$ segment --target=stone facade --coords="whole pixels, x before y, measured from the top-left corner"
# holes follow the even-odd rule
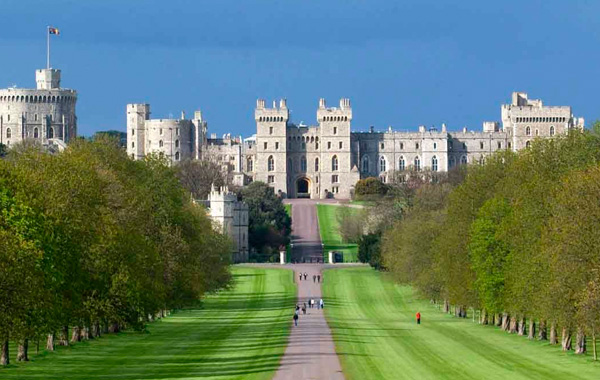
[[[9,88],[0,90],[0,143],[10,146],[27,139],[33,139],[44,145],[57,145],[61,147],[77,136],[77,123],[76,110],[77,94],[75,90],[60,88],[61,71],[57,69],[42,69],[36,71],[36,89]]]
[[[297,125],[290,120],[286,99],[281,100],[268,107],[263,99],[258,99],[255,111],[256,134],[244,140],[227,135],[220,139],[206,137],[207,125],[199,116],[192,120],[150,121],[148,105],[128,105],[128,150],[134,158],[140,158],[152,151],[164,154],[175,162],[187,158],[217,157],[227,172],[232,174],[236,185],[243,185],[256,180],[266,182],[282,197],[308,197],[318,199],[330,197],[345,199],[349,198],[357,181],[367,177],[378,177],[385,181],[392,172],[413,169],[445,172],[458,165],[480,162],[487,156],[499,150],[510,149],[514,151],[525,148],[536,138],[551,138],[575,128],[583,128],[585,120],[573,116],[570,106],[544,106],[541,100],[529,100],[526,93],[514,92],[511,103],[501,107],[502,122],[484,122],[481,132],[467,131],[449,132],[444,124],[439,129],[420,126],[416,132],[401,132],[390,129],[384,132],[377,132],[371,127],[369,132],[351,132],[352,110],[349,99],[341,99],[338,107],[327,107],[324,99],[320,99],[317,111],[317,126]],[[163,132],[168,129],[186,128],[180,139],[190,152],[174,156],[172,141],[156,132],[162,127]],[[147,149],[134,148],[132,142]],[[163,145],[155,144],[160,139]]]
[[[247,262],[249,258],[248,227],[249,210],[246,204],[237,200],[237,196],[225,187],[217,189],[213,186],[208,199],[207,205],[211,219],[219,224],[223,230],[232,240],[234,244],[232,248],[232,258],[234,263]]]

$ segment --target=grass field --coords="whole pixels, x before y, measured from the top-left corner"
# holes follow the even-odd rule
[[[8,367],[0,370],[0,379],[79,379],[83,380],[114,379],[270,379],[278,367],[287,343],[296,290],[292,278],[292,272],[286,270],[237,268],[233,269],[235,288],[207,298],[202,309],[180,311],[162,320],[148,325],[148,333],[128,332],[103,336],[96,340],[79,343],[69,348],[60,348],[54,353],[45,352],[32,356],[29,363],[12,364]],[[11,360],[16,354],[12,351]]]
[[[456,318],[440,312],[428,302],[416,299],[410,287],[397,286],[371,268],[356,268],[328,270],[325,274],[324,293],[326,306],[325,313],[332,331],[346,379],[582,379],[600,379],[600,364],[592,361],[591,355],[581,356],[562,352],[559,347],[509,334],[493,327],[479,325],[469,320]],[[419,310],[422,315],[422,324],[417,327],[414,315]]]
[[[342,208],[338,206],[319,204],[317,208],[318,219],[321,238],[324,245],[324,250],[323,252],[325,263],[328,259],[328,251],[338,251],[343,252],[344,258],[344,262],[357,262],[358,248],[356,244],[351,244],[343,243],[339,231],[339,224],[336,216],[338,211]],[[353,211],[356,209],[349,209]]]

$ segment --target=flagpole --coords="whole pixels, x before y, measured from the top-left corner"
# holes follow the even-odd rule
[[[47,26],[47,32],[46,30],[47,38],[47,69],[50,69],[50,30],[50,26]]]

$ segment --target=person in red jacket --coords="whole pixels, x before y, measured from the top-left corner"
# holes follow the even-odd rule
[[[417,324],[420,324],[421,319],[421,315],[420,312],[417,312],[416,314],[416,318]]]

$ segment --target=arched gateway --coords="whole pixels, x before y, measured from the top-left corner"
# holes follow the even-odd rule
[[[310,198],[310,182],[307,178],[303,177],[296,180],[296,197],[299,198]]]

